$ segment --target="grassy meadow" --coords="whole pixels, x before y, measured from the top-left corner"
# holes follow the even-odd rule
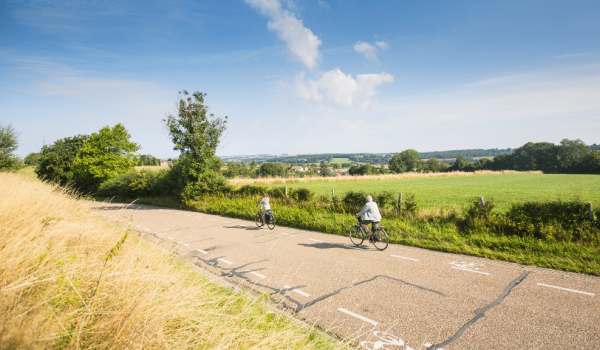
[[[304,183],[296,182],[287,183],[288,188],[296,188],[305,187],[315,192],[319,195],[330,195],[333,188],[337,197],[348,191],[356,191],[379,192],[387,191],[409,193],[415,194],[422,208],[463,207],[470,198],[476,197],[493,198],[499,209],[503,210],[507,209],[512,201],[530,200],[567,199],[578,197],[586,201],[600,202],[600,175],[530,174],[488,174],[490,175],[437,177],[343,182],[308,182]],[[282,186],[282,184],[274,184],[270,187]]]
[[[205,275],[196,271],[176,258],[139,238],[135,232],[110,224],[89,210],[83,202],[61,188],[37,181],[31,181],[21,174],[0,173],[0,255],[2,259],[0,266],[0,349],[78,349],[82,348],[111,349],[138,348],[193,349],[338,349],[344,346],[305,325],[297,324],[285,314],[270,307],[268,297],[255,298],[246,293],[237,293],[209,281]]]

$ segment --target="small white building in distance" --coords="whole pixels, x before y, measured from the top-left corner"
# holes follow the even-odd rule
[[[172,161],[167,160],[165,159],[161,159],[159,164],[161,165],[159,166],[164,166],[164,167],[173,165]]]
[[[304,166],[293,166],[295,167],[291,167],[289,171],[292,172],[304,172],[308,171],[308,167]]]

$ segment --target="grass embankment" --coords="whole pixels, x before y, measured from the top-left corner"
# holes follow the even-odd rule
[[[348,191],[357,191],[378,192],[389,191],[406,194],[411,193],[416,195],[421,208],[431,209],[448,208],[455,206],[461,208],[465,206],[471,198],[476,197],[493,198],[499,210],[506,210],[513,201],[531,200],[536,201],[560,198],[566,199],[578,196],[586,201],[600,202],[600,175],[530,174],[490,174],[483,176],[459,176],[378,180],[345,182],[317,182],[299,183],[295,182],[288,184],[289,189],[305,187],[319,195],[331,196],[331,190],[335,189],[335,194],[340,197]],[[473,174],[471,173],[456,173],[460,174]],[[276,187],[282,185],[270,185]]]
[[[7,349],[36,348],[152,348],[305,349],[340,348],[329,339],[293,322],[284,313],[272,311],[264,300],[241,293],[237,294],[213,283],[184,263],[141,240],[133,233],[108,224],[63,190],[40,182],[29,181],[17,174],[0,173],[0,257],[0,344]]]

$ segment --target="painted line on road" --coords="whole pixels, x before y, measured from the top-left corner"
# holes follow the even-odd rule
[[[390,255],[393,257],[404,259],[415,261],[420,261],[417,259],[411,258],[400,256],[394,255]]]
[[[250,227],[246,225],[240,225],[242,224],[238,225],[238,226],[243,227]]]
[[[233,263],[221,258],[219,258],[217,259],[227,264],[231,264],[229,265],[233,264]]]
[[[295,237],[295,235],[291,234],[289,234],[281,232],[280,234],[287,236]]]
[[[313,239],[309,239],[309,240],[323,243],[327,243],[328,242],[324,241]]]
[[[307,293],[297,289],[291,289],[291,291],[295,292],[303,296],[308,297],[311,295]],[[285,285],[284,286],[285,289],[289,289],[292,288],[292,287]]]
[[[209,253],[205,251],[200,249],[197,249],[195,250],[204,254],[208,254]]]
[[[211,221],[217,221],[214,219],[208,219]]]
[[[140,227],[141,229],[141,226],[139,225],[135,225],[136,227]]]
[[[375,326],[379,324],[378,323],[374,321],[362,316],[347,310],[342,308],[339,308],[338,310],[349,315],[357,318],[362,320]]]
[[[143,230],[145,230],[149,232],[151,232],[151,230],[146,228]]]
[[[189,244],[181,242],[178,243],[185,246],[189,246]]]
[[[182,214],[178,212],[174,212],[176,213],[175,214],[180,215]]]
[[[175,240],[173,238],[168,236],[167,238],[173,240]]]
[[[153,232],[155,233],[154,234],[159,235],[161,234],[157,232]]]
[[[202,217],[200,217],[196,216],[196,218],[202,219]]]
[[[227,223],[228,224],[232,222],[229,222],[225,221],[222,223]]]
[[[256,276],[264,279],[265,278],[267,277],[265,276],[260,274],[253,271],[247,270],[246,271]]]
[[[472,270],[464,268],[463,268],[452,266],[452,268],[460,270],[472,272],[477,273],[488,275],[490,275],[490,273],[480,271]]]
[[[366,249],[355,247],[344,245],[343,245],[344,247],[352,249],[360,250],[364,250]]]
[[[571,289],[555,286],[539,283],[536,284],[538,285],[553,288],[567,291],[572,292],[579,293],[587,295],[595,296],[595,294],[593,293],[585,292]]]
[[[186,214],[184,215],[186,216],[190,216],[192,215]]]

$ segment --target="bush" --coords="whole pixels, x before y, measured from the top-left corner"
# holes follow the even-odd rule
[[[383,191],[385,192],[377,193],[372,196],[374,200],[378,205],[378,207],[383,209],[386,208],[393,208],[397,207],[397,196],[394,192],[390,191]]]
[[[232,192],[232,188],[224,177],[220,172],[207,172],[200,176],[197,182],[193,183],[188,183],[181,194],[182,199],[186,201],[194,200],[205,195],[223,195]]]
[[[285,187],[276,187],[268,190],[267,192],[270,197],[275,198],[281,199],[286,198],[285,193]]]
[[[495,202],[492,198],[485,200],[485,210],[481,205],[480,201],[478,197],[473,197],[469,202],[470,204],[465,213],[465,218],[470,220],[481,219],[479,220],[491,218],[495,213],[494,213],[496,206]]]
[[[345,193],[342,199],[342,202],[345,206],[354,210],[360,208],[362,208],[366,202],[366,199],[367,193],[363,191],[350,191]]]
[[[255,185],[243,185],[234,192],[237,194],[243,196],[262,196],[263,194],[268,192],[268,188],[267,186]]]
[[[181,192],[181,189],[171,169],[162,169],[158,171],[147,170],[137,171],[131,171],[127,173],[119,175],[104,182],[100,185],[97,194],[101,196],[108,197],[116,196],[127,198],[137,198],[147,196],[160,196],[169,195],[178,197]]]
[[[419,210],[419,206],[418,201],[415,195],[413,194],[408,194],[403,197],[402,204],[402,213],[406,215],[407,214],[414,216],[418,213]]]
[[[299,188],[297,189],[292,189],[289,194],[290,197],[299,202],[311,201],[314,200],[315,196],[315,192],[312,191],[306,188]]]

